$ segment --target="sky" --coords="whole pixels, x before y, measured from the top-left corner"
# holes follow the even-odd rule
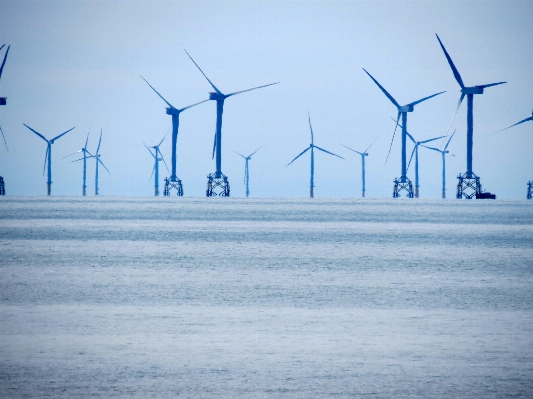
[[[141,74],[177,109],[207,99],[212,88],[187,56],[185,48],[221,92],[232,92],[275,82],[280,84],[231,97],[225,101],[222,136],[222,172],[229,177],[232,196],[244,197],[244,160],[233,151],[248,154],[265,144],[250,161],[250,190],[253,197],[308,197],[310,157],[306,154],[289,166],[285,166],[310,144],[309,111],[317,145],[346,159],[342,160],[320,152],[315,154],[315,197],[361,197],[361,157],[341,147],[340,143],[362,152],[377,138],[366,160],[366,197],[392,197],[393,179],[401,175],[401,141],[397,132],[389,159],[385,162],[393,133],[396,108],[362,70],[367,69],[401,105],[440,91],[447,92],[418,105],[408,116],[408,131],[419,141],[445,134],[461,92],[434,34],[438,33],[467,86],[506,81],[504,85],[489,88],[474,99],[474,137],[473,170],[481,179],[482,187],[503,199],[525,199],[528,181],[533,179],[533,121],[502,132],[497,131],[531,115],[533,104],[533,1],[46,1],[0,1],[0,43],[11,46],[0,84],[0,95],[7,98],[7,105],[0,108],[0,122],[9,150],[0,142],[0,174],[5,178],[7,195],[46,195],[46,176],[42,176],[46,143],[24,126],[23,122],[50,139],[75,126],[74,130],[53,144],[53,195],[82,195],[82,162],[69,162],[76,157],[63,158],[83,147],[89,131],[89,150],[95,151],[102,130],[101,158],[111,173],[100,170],[100,195],[153,196],[153,159],[142,144],[155,145],[168,133],[161,148],[169,167],[171,158],[171,117],[165,114],[166,104],[141,80]],[[177,152],[177,176],[183,181],[185,196],[204,197],[208,173],[215,172],[215,161],[211,159],[216,117],[216,102],[209,101],[181,113]],[[466,172],[466,104],[465,100],[450,130],[458,129],[448,149],[446,186],[448,198],[454,198],[458,174]],[[420,198],[441,197],[441,157],[437,152],[420,149]],[[94,195],[94,161],[89,160],[88,195]],[[407,176],[414,181],[414,161]],[[169,174],[163,166],[160,185]]]

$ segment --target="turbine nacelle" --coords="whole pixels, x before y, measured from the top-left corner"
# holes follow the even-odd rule
[[[227,96],[221,93],[211,92],[209,94],[209,100],[215,100],[215,101],[219,100],[223,100],[228,97]]]
[[[7,98],[5,97],[0,97],[0,105],[5,105],[7,104],[7,100],[6,102]]]
[[[400,106],[398,108],[398,112],[400,113],[409,112],[413,112],[414,110],[414,106],[410,104],[402,106]]]
[[[475,86],[471,87],[465,87],[461,89],[461,92],[466,95],[471,94],[483,94],[484,90],[484,87],[482,86]]]
[[[172,115],[179,116],[180,112],[181,111],[177,109],[172,107],[167,107],[166,110],[166,114],[168,115]]]

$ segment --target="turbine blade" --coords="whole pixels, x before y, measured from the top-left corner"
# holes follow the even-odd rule
[[[379,135],[369,146],[364,152],[365,154],[371,146],[376,142],[379,137]]]
[[[297,156],[288,164],[285,166],[289,166],[291,164],[302,155],[310,149],[312,148],[310,146],[308,147]]]
[[[140,76],[161,99],[171,108],[175,108],[152,86],[150,84],[141,74]]]
[[[5,44],[3,44],[0,48],[0,51],[4,46],[5,48]]]
[[[89,130],[89,131],[87,135],[86,142],[84,148],[86,149],[88,144],[88,140],[90,129]]]
[[[180,113],[190,108],[205,102],[209,101],[209,99],[204,100],[197,103],[190,105],[179,110]]]
[[[446,138],[456,116],[463,100],[465,96],[464,92],[463,94],[462,92],[461,95],[455,111],[452,117],[452,119],[446,131],[446,133],[444,137],[445,140]]]
[[[418,143],[420,144],[427,143],[432,141],[437,140],[444,137],[445,136],[441,136],[434,138],[425,140]]]
[[[76,127],[74,127],[70,129],[57,136],[50,140],[51,143],[53,144],[55,140],[56,140],[63,136],[74,129]]]
[[[396,130],[399,124],[396,121],[396,123],[395,128],[393,134],[393,135],[389,149],[386,159],[385,164],[387,163],[389,155],[390,155],[391,150],[395,135]],[[398,112],[397,119],[395,120],[398,121],[401,114],[402,113]]]
[[[400,106],[396,100],[386,91],[384,87],[379,84],[376,79],[374,79],[363,67],[363,69],[368,75],[377,85],[383,92],[396,107],[399,108]]]
[[[326,150],[320,147],[316,146],[313,146],[317,149],[324,152],[339,158],[344,159],[344,158],[340,156]]]
[[[165,139],[166,138],[166,134],[157,146],[158,148],[160,146]]]
[[[162,160],[168,172],[170,173],[170,170],[164,158],[163,154],[159,152],[161,156],[161,160]]]
[[[364,154],[355,150],[340,143],[338,144],[352,151],[361,155],[362,155]]]
[[[421,146],[426,148],[429,149],[434,150],[441,153],[444,152],[439,149],[432,147],[431,147],[421,144]]]
[[[4,66],[6,62],[8,53],[10,48],[10,46],[8,46],[8,47],[5,54],[2,64],[0,67],[0,78],[1,78]],[[3,44],[2,48],[4,46]]]
[[[445,147],[444,146],[444,151],[446,150],[448,146],[456,131],[456,128],[450,137]]]
[[[444,91],[442,92],[441,92],[428,96],[416,101],[409,104],[407,105],[413,106],[427,100],[441,94],[446,92]]]
[[[265,147],[263,146],[267,144],[266,143],[264,144],[255,150],[253,153],[248,156],[248,158],[252,158],[250,157],[252,156],[263,147]]]
[[[81,158],[76,160],[71,161],[71,163],[81,161],[85,158]],[[84,157],[87,158],[95,158],[97,157],[90,155],[92,156]]]
[[[30,130],[40,137],[48,143],[48,140],[41,134],[25,124],[22,124],[25,126]]]
[[[109,170],[107,168],[101,160],[100,157],[97,157],[97,162],[99,162],[106,170],[110,174]]]
[[[99,153],[99,149],[101,144],[102,136],[102,130],[101,128],[101,132],[97,148],[96,153],[97,156]]]
[[[9,151],[8,148],[4,133],[0,125],[0,131],[2,135],[3,139],[4,142],[6,147],[7,151]]]
[[[43,176],[44,176],[47,163],[48,158],[48,154],[49,148],[47,145],[47,150],[46,150],[44,162],[43,169]]]
[[[149,151],[152,156],[153,157],[154,157],[155,159],[156,155],[154,155],[149,147],[143,142],[143,143],[148,151]],[[157,152],[156,153],[157,155]]]
[[[458,83],[462,89],[465,87],[461,77],[451,58],[445,48],[438,35],[436,33],[436,36],[444,53],[453,72],[455,78]]]
[[[415,145],[412,151],[409,162],[407,167],[407,171],[409,169],[412,159],[416,149],[417,145]]]
[[[155,162],[154,164],[154,168],[153,166],[152,172],[150,176],[149,180],[150,182],[152,178],[156,168],[155,166]]]
[[[310,129],[311,137],[311,144],[314,144],[314,136],[312,127],[310,118],[310,114],[308,110],[308,116]]]
[[[223,94],[209,79],[201,69],[198,65],[189,54],[185,49],[184,50],[191,60],[197,67],[210,84],[216,92],[217,93],[221,95],[223,95]]]
[[[212,159],[214,159],[215,151],[217,144],[217,134],[215,131],[214,140],[212,155]]]
[[[520,124],[524,123],[528,121],[533,121],[533,116],[528,117],[506,128],[500,130],[495,133],[497,133],[503,131]]]
[[[498,85],[508,83],[506,82],[496,82],[498,83],[494,83],[482,85],[477,86],[477,87],[486,88]]]
[[[234,150],[233,151],[245,159],[246,159],[246,157],[238,152]]]
[[[417,142],[416,141],[411,134],[410,134],[406,131],[407,136],[411,139],[412,142],[416,145]]]
[[[78,150],[80,151],[76,151],[75,153],[72,153],[61,158],[62,159],[64,159],[68,157],[79,153],[83,151],[82,150]]]
[[[231,96],[254,90],[261,88],[262,88],[273,85],[279,84],[281,82],[274,82],[276,83],[272,83],[256,87],[248,89],[235,92],[229,94],[225,96],[226,98]]]

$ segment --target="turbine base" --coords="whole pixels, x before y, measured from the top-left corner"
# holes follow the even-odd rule
[[[459,199],[465,198],[466,199],[472,199],[477,197],[482,193],[482,189],[480,181],[480,177],[471,172],[470,177],[467,177],[467,173],[457,176],[458,179],[457,192],[456,198]]]
[[[215,172],[207,176],[208,180],[207,184],[206,197],[212,197],[216,196],[221,197],[230,197],[230,187],[228,179],[224,174],[220,173],[220,177],[215,177]]]
[[[172,182],[170,178],[164,178],[165,181],[164,196],[170,196],[172,190],[175,189],[176,191],[177,196],[183,196],[183,188],[181,180],[177,179],[178,180]]]
[[[412,183],[409,179],[405,177],[404,179],[398,178],[394,180],[393,198],[397,198],[401,197],[401,193],[402,191],[406,191],[405,196],[407,198],[413,198],[414,196],[413,187]]]
[[[0,176],[0,195],[5,195],[5,185],[4,180],[2,176]]]
[[[529,181],[527,184],[528,186],[527,195],[527,199],[530,200],[533,198],[533,181]]]

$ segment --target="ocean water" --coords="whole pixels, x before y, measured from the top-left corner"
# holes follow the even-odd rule
[[[533,397],[533,201],[265,199],[7,197],[0,198],[0,397],[74,397],[295,398],[412,397],[429,398],[472,398]]]

